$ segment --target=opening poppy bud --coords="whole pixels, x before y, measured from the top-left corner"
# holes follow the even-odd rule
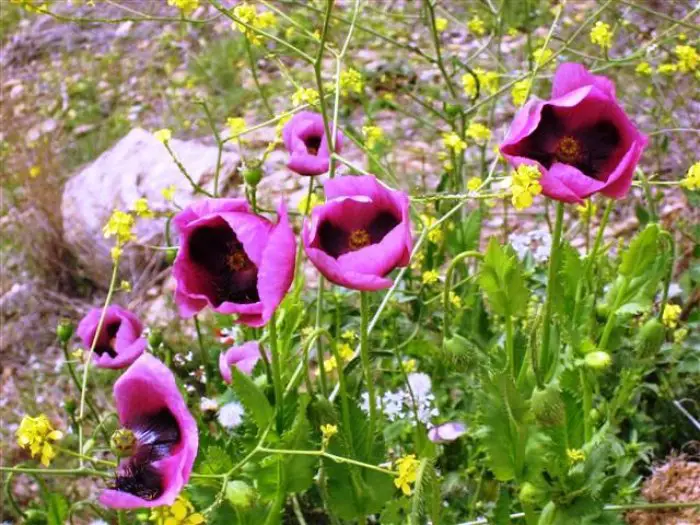
[[[61,343],[67,343],[71,338],[74,332],[74,326],[72,322],[68,320],[64,319],[59,322],[56,329],[56,333],[58,338]]]
[[[174,262],[177,256],[178,252],[177,248],[168,248],[165,252],[165,259],[168,265],[172,265]]]
[[[518,497],[521,503],[527,505],[536,505],[542,503],[545,495],[544,491],[538,488],[533,484],[529,482],[525,482],[522,486],[519,492]]]
[[[584,359],[586,366],[594,370],[598,371],[602,371],[606,369],[611,365],[612,361],[611,356],[607,352],[601,351],[595,351],[586,355]]]
[[[239,480],[233,480],[228,483],[225,490],[225,495],[228,500],[234,507],[243,508],[249,507],[252,503],[255,497],[255,493],[252,487],[243,481]]]
[[[531,407],[534,415],[537,421],[540,425],[549,427],[562,424],[565,420],[566,415],[564,402],[559,389],[557,385],[549,385],[541,390],[536,388],[531,399]]]
[[[149,346],[153,349],[159,348],[163,341],[163,333],[159,330],[152,330],[149,335],[148,340]]]
[[[666,332],[665,325],[656,318],[651,318],[643,325],[639,332],[637,344],[638,354],[641,357],[651,357],[657,353],[665,340]]]
[[[254,164],[247,167],[243,172],[243,177],[247,185],[252,187],[256,187],[261,180],[263,175],[262,168],[260,164]]]
[[[110,439],[110,449],[119,457],[124,457],[132,455],[137,443],[134,433],[128,429],[123,428],[115,430]]]

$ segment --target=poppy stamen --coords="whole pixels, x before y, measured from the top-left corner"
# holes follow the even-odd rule
[[[568,135],[563,137],[557,142],[554,155],[561,162],[572,165],[580,162],[583,156],[583,149],[579,140],[574,137]]]
[[[349,246],[352,251],[358,250],[371,244],[371,239],[369,234],[367,230],[363,229],[357,229],[352,231],[349,237],[348,242]]]
[[[226,259],[226,263],[229,269],[235,272],[237,272],[249,269],[252,267],[252,263],[243,249],[234,249],[227,255]]]

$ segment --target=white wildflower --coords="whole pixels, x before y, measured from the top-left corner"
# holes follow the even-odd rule
[[[245,412],[243,407],[240,403],[233,401],[221,407],[218,416],[218,421],[224,428],[231,429],[235,428],[241,424]]]

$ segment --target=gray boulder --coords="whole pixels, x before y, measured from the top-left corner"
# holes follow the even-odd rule
[[[110,253],[114,240],[104,238],[102,230],[114,209],[129,210],[138,198],[146,198],[154,211],[173,210],[173,204],[165,201],[161,191],[173,184],[176,189],[174,201],[181,208],[204,196],[200,193],[196,194],[165,148],[150,132],[136,127],[111,148],[68,180],[63,191],[61,206],[64,239],[68,247],[76,257],[85,275],[97,285],[107,286],[112,267]],[[125,250],[123,264],[119,266],[125,278],[137,279],[158,253],[140,246],[144,244],[163,245],[164,218],[149,219],[138,219],[135,231],[139,239]],[[193,180],[212,193],[218,149],[198,142],[173,139],[170,143],[171,148]],[[240,155],[224,149],[219,180],[220,195],[230,195],[238,180],[237,169],[240,163]]]

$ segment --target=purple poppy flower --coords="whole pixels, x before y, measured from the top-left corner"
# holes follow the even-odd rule
[[[143,329],[141,322],[133,313],[117,305],[112,305],[107,307],[101,329],[91,358],[97,367],[116,369],[125,368],[135,361],[144,351],[147,345],[146,339],[141,336]],[[95,337],[102,312],[102,308],[94,308],[80,322],[76,331],[86,349],[91,348]]]
[[[178,389],[172,372],[161,362],[151,354],[145,353],[116,381],[113,389],[120,425],[134,433],[135,443],[132,455],[122,460],[117,469],[114,483],[100,495],[100,501],[103,505],[114,508],[153,507],[172,504],[189,479],[198,448],[198,434],[196,422],[190,413]]]
[[[451,442],[457,439],[466,433],[467,429],[463,423],[457,422],[448,422],[431,428],[428,432],[428,436],[431,441],[437,443],[442,443]]]
[[[232,376],[231,367],[234,366],[244,373],[250,375],[253,369],[260,358],[260,350],[258,341],[251,341],[238,346],[233,346],[220,354],[219,363],[220,372],[225,382],[230,384],[232,380]]]
[[[616,99],[614,83],[605,77],[593,75],[580,64],[566,63],[559,66],[555,74],[551,99],[546,101],[535,99],[530,101],[518,112],[500,149],[506,159],[515,166],[525,163],[538,166],[542,174],[540,182],[544,194],[554,199],[566,202],[578,202],[598,192],[613,198],[621,198],[626,195],[631,185],[635,169],[647,141],[626,115]]]
[[[283,138],[286,149],[291,154],[287,165],[289,169],[301,175],[309,176],[322,174],[328,171],[330,158],[329,144],[325,132],[323,119],[320,114],[306,111],[302,111],[294,115],[285,125],[283,129]],[[336,135],[335,151],[338,153],[342,151],[343,137],[339,130]]]
[[[221,314],[239,314],[239,322],[252,326],[262,326],[268,321],[290,287],[294,275],[296,242],[284,205],[280,205],[277,225],[253,213],[244,199],[205,199],[191,205],[176,216],[173,221],[180,234],[180,247],[173,269],[176,282],[175,300],[182,317],[191,317],[208,305]]]
[[[385,276],[396,267],[408,265],[412,247],[411,225],[409,215],[409,198],[404,192],[389,189],[372,176],[344,176],[328,180],[324,184],[327,199],[325,204],[314,208],[310,218],[305,221],[303,231],[303,242],[308,257],[327,279],[346,288],[361,290],[377,290],[390,287],[393,281]]]

